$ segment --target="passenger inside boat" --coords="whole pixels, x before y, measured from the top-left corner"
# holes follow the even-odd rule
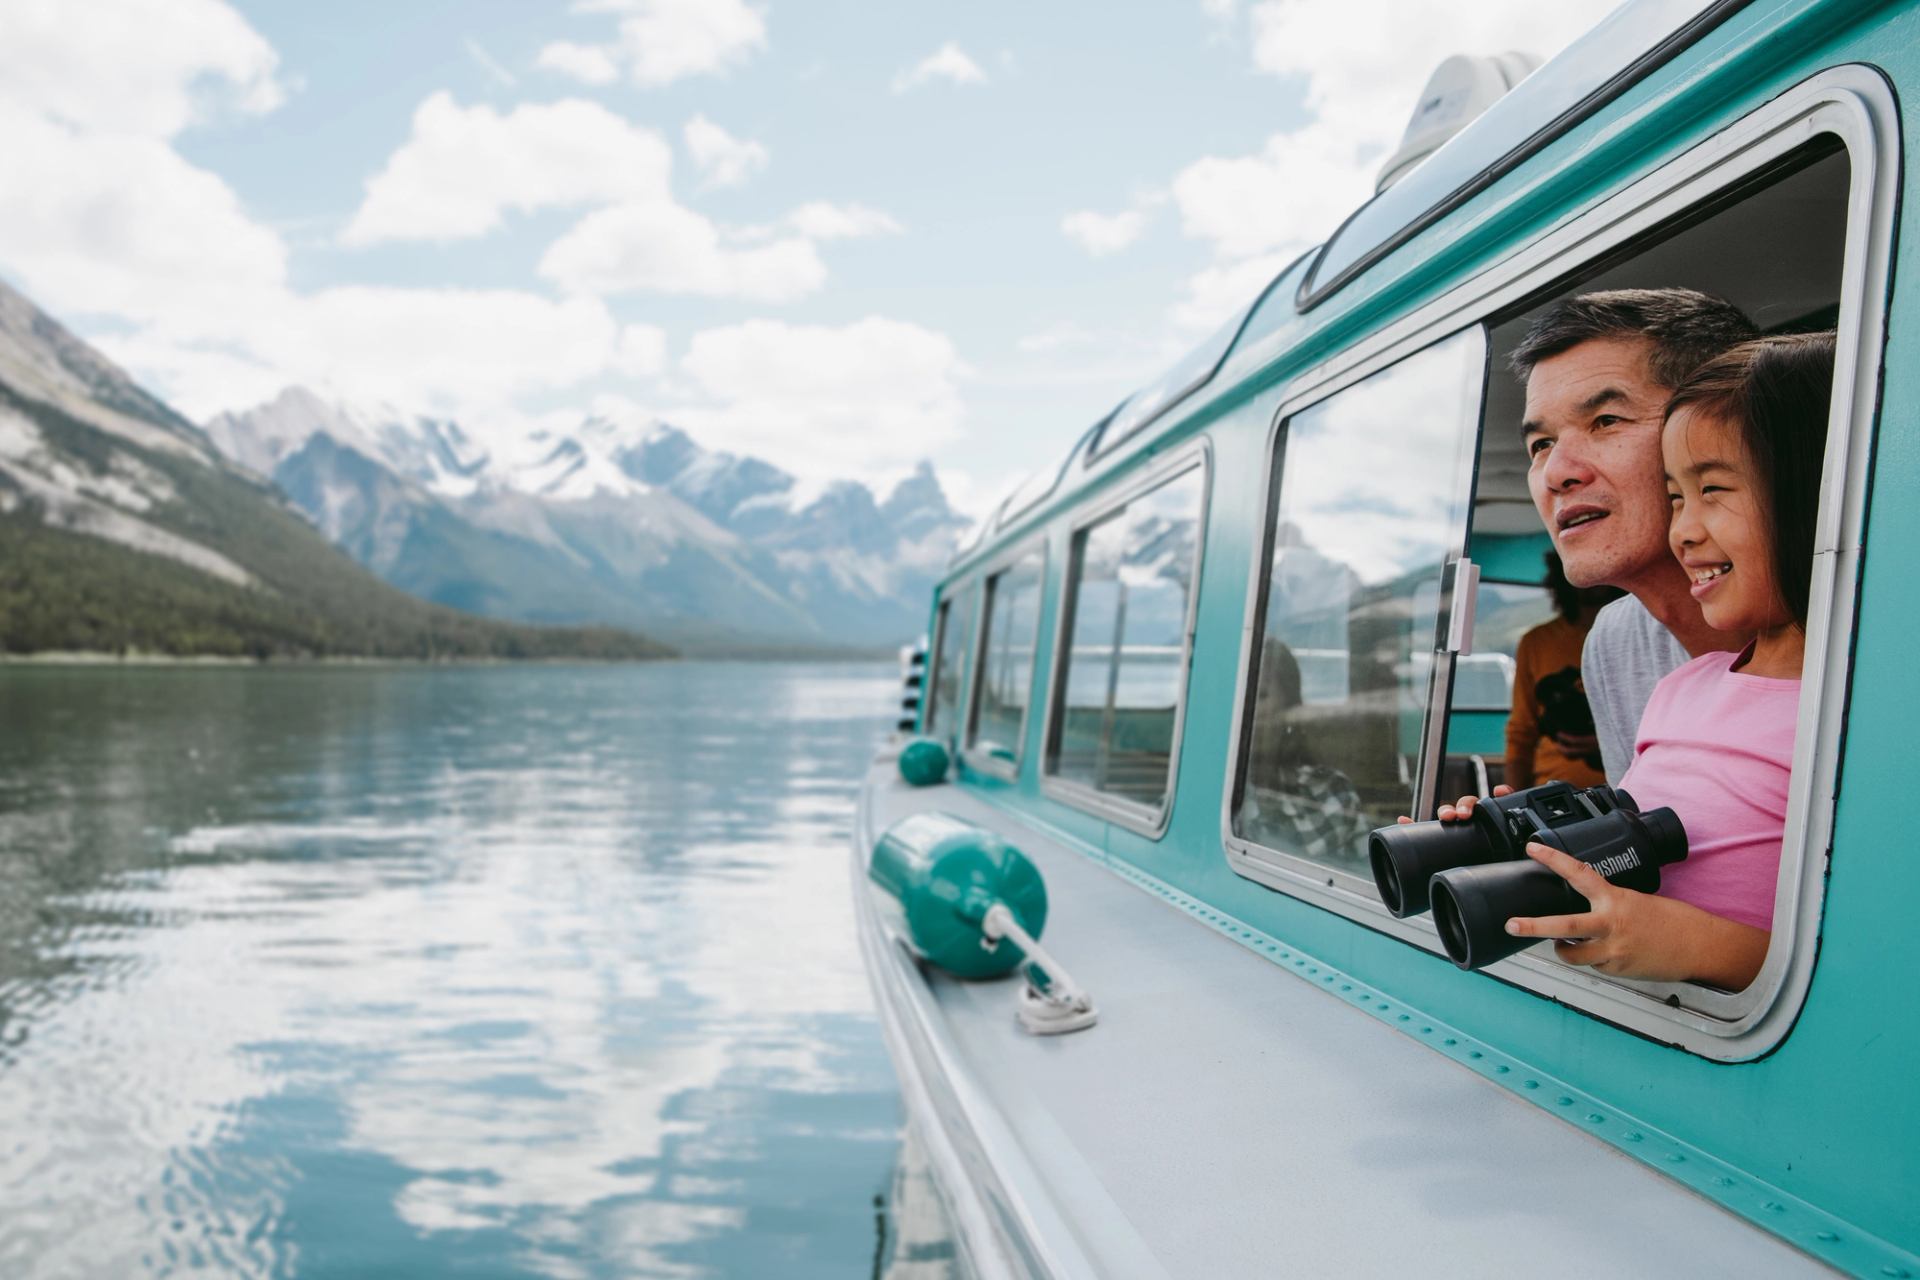
[[[1542,520],[1570,517],[1558,534],[1575,550],[1637,534],[1637,554],[1596,569],[1583,550],[1567,558],[1570,578],[1623,585],[1655,563],[1653,596],[1676,626],[1661,627],[1650,607],[1630,599],[1610,608],[1635,623],[1598,678],[1583,670],[1601,732],[1606,776],[1618,782],[1630,763],[1640,710],[1661,676],[1703,653],[1740,649],[1752,636],[1720,635],[1701,619],[1687,575],[1665,547],[1668,513],[1657,439],[1666,399],[1686,371],[1745,337],[1830,329],[1838,312],[1849,203],[1849,158],[1833,146],[1809,146],[1749,184],[1678,214],[1546,295],[1524,300],[1488,325],[1484,348],[1464,334],[1411,355],[1285,420],[1270,502],[1270,560],[1258,607],[1262,669],[1277,639],[1296,656],[1304,675],[1299,703],[1280,697],[1264,669],[1253,671],[1243,770],[1233,798],[1233,835],[1329,869],[1334,886],[1363,858],[1336,839],[1321,853],[1272,815],[1302,808],[1301,765],[1331,770],[1351,785],[1363,829],[1391,821],[1423,796],[1430,816],[1439,797],[1491,794],[1504,780],[1505,737],[1519,639],[1555,612],[1536,568],[1555,541]],[[1530,418],[1527,380],[1508,378],[1503,369],[1538,327],[1559,325],[1576,298],[1619,294],[1709,300],[1680,307],[1705,307],[1707,333],[1692,353],[1637,390],[1600,379],[1570,406],[1610,389],[1625,394],[1585,408],[1596,437],[1620,426],[1628,399],[1644,436],[1631,502],[1617,501],[1611,474],[1605,500],[1536,509],[1519,427]],[[1432,567],[1460,554],[1462,522],[1465,554],[1480,570],[1469,650],[1450,656],[1432,638],[1445,633],[1452,583]],[[1645,322],[1616,335],[1619,373],[1642,369]],[[1370,442],[1367,476],[1356,482],[1342,440]],[[1462,450],[1448,404],[1471,404],[1477,421]],[[1468,510],[1460,511],[1456,477],[1465,474]],[[1810,482],[1823,482],[1816,455]],[[1531,363],[1553,360],[1536,348]]]
[[[1666,869],[1658,895],[1613,886],[1585,863],[1536,842],[1527,853],[1566,879],[1591,905],[1581,914],[1508,921],[1509,934],[1553,939],[1560,959],[1618,976],[1671,981],[1704,981],[1735,991],[1749,985],[1764,962],[1770,933],[1785,819],[1805,643],[1806,613],[1834,349],[1831,332],[1761,339],[1741,344],[1697,369],[1675,388],[1660,417],[1663,478],[1671,506],[1667,543],[1706,625],[1740,649],[1713,648],[1661,677],[1644,709],[1623,785],[1642,807],[1670,806],[1688,827],[1688,858]],[[1535,453],[1537,469],[1569,468]],[[1543,450],[1560,454],[1567,436]]]
[[[1576,587],[1567,581],[1558,553],[1545,554],[1546,573],[1542,584],[1553,601],[1556,617],[1525,632],[1515,647],[1511,709],[1506,723],[1505,784],[1517,790],[1552,778],[1586,787],[1604,782],[1594,721],[1581,676],[1582,649],[1598,610],[1621,596],[1615,587]]]

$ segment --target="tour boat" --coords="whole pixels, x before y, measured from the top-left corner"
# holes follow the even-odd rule
[[[1920,1003],[1909,986],[1920,873],[1905,809],[1920,700],[1901,661],[1920,629],[1905,543],[1920,545],[1920,306],[1899,297],[1904,102],[1920,101],[1920,5],[1859,0],[1633,0],[1530,76],[1510,60],[1449,60],[1377,193],[1204,345],[1116,408],[993,513],[936,587],[914,727],[877,756],[863,785],[851,855],[860,942],[912,1125],[966,1266],[979,1277],[1538,1273],[1920,1277]],[[1538,947],[1469,970],[1454,962],[1432,913],[1395,914],[1371,868],[1368,832],[1498,783],[1516,637],[1551,614],[1507,354],[1542,307],[1592,289],[1678,284],[1727,297],[1769,331],[1835,328],[1838,344],[1790,798],[1769,953],[1746,990],[1609,978]],[[939,909],[976,932],[929,936]]]

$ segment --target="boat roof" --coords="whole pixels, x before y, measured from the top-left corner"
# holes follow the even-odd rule
[[[1303,310],[1318,304],[1410,238],[1505,175],[1745,5],[1749,0],[1629,0],[1515,87],[1399,181],[1363,204],[1326,243],[1301,284],[1297,301]]]

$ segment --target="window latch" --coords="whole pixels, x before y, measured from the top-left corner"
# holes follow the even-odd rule
[[[1450,609],[1444,651],[1459,655],[1471,654],[1480,570],[1471,560],[1463,557],[1450,565]]]

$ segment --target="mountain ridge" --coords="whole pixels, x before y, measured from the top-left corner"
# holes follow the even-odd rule
[[[647,637],[602,626],[547,629],[485,619],[412,597],[371,573],[330,543],[278,488],[228,459],[209,434],[180,415],[4,282],[0,282],[0,652],[73,651],[273,657],[365,656],[402,658],[661,657],[672,651]]]
[[[865,485],[843,479],[804,500],[797,478],[761,459],[706,448],[671,423],[586,416],[573,431],[535,431],[503,453],[480,446],[458,423],[386,409],[355,409],[293,386],[262,405],[209,419],[205,434],[233,460],[271,478],[329,539],[391,583],[431,600],[523,622],[640,625],[669,639],[721,651],[792,646],[877,650],[920,633],[931,589],[966,521],[950,507],[930,464],[923,463],[879,501]]]

